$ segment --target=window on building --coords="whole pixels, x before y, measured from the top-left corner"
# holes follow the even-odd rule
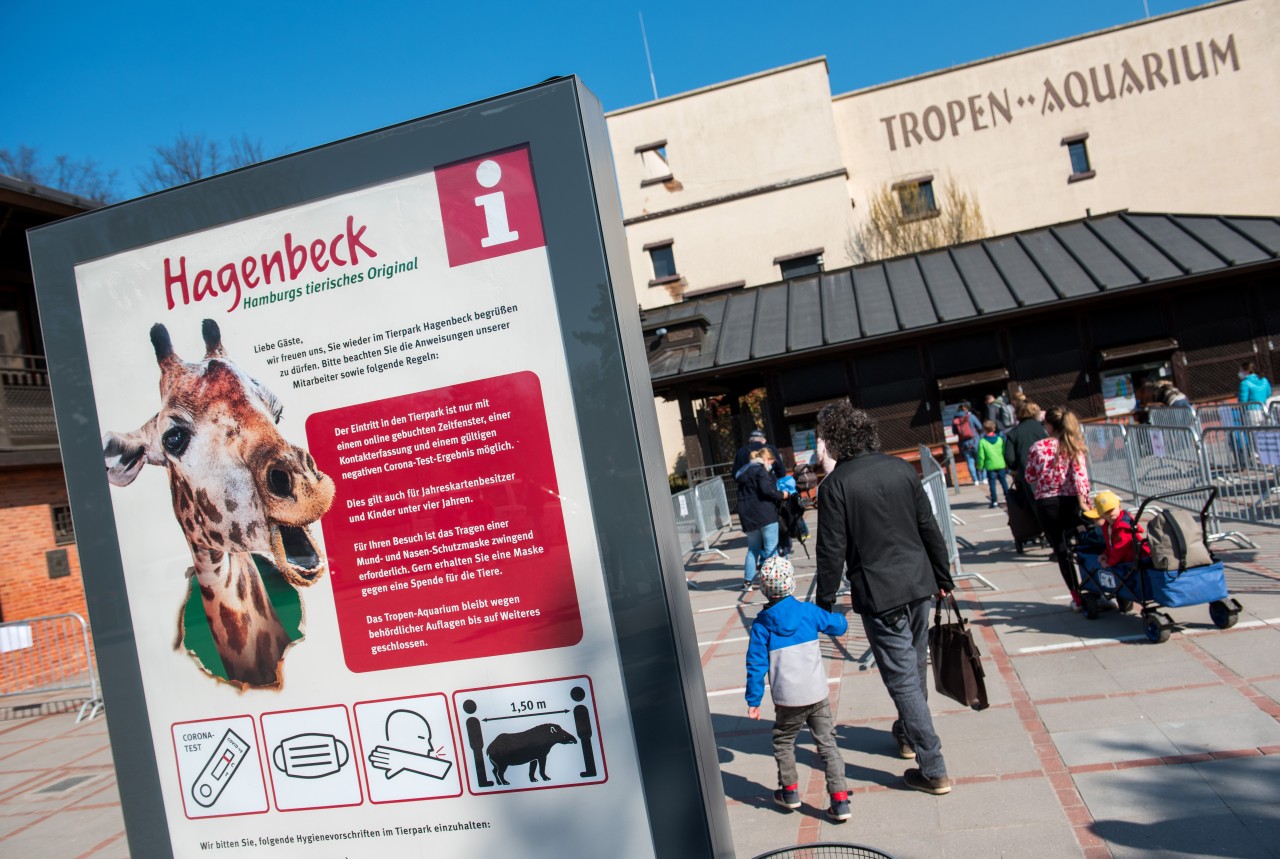
[[[927,176],[895,184],[893,188],[897,195],[903,215],[909,219],[932,217],[938,214],[938,210],[933,191],[933,176]]]
[[[822,257],[823,249],[819,248],[785,256],[774,258],[774,264],[779,266],[782,279],[788,280],[822,272]]]
[[[1091,178],[1096,174],[1092,168],[1087,147],[1088,133],[1064,138],[1061,145],[1067,146],[1072,172],[1068,178],[1069,183]]]
[[[56,546],[70,544],[75,542],[75,535],[70,506],[64,505],[55,505],[51,507],[54,538]]]
[[[650,256],[655,278],[650,281],[650,285],[657,285],[667,283],[679,279],[674,257],[672,240],[665,240],[645,245],[644,249]]]
[[[642,162],[642,174],[641,187],[669,181],[674,178],[668,162],[666,149],[667,141],[661,140],[637,146],[635,150]]]

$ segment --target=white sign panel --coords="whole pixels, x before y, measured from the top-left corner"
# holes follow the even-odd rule
[[[651,857],[653,848],[602,573],[529,153],[520,146],[421,174],[83,263],[75,271],[114,513],[151,725],[165,805],[175,856],[270,855],[277,857],[588,856]],[[527,821],[555,819],[554,835],[531,838]]]

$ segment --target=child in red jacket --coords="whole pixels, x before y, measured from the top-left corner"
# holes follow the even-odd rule
[[[1114,567],[1120,564],[1136,562],[1139,557],[1149,557],[1150,549],[1143,540],[1144,536],[1141,527],[1121,506],[1119,497],[1111,491],[1101,491],[1094,496],[1094,508],[1083,512],[1090,519],[1100,520],[1106,547],[1100,558],[1102,567]],[[1135,552],[1135,546],[1141,548]]]

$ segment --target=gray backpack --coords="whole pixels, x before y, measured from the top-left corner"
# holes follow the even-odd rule
[[[1190,567],[1206,566],[1212,564],[1213,560],[1205,543],[1203,531],[1199,518],[1194,514],[1183,510],[1164,509],[1149,522],[1147,532],[1152,564],[1158,570],[1183,572]]]

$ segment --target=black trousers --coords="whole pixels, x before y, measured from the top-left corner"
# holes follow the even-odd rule
[[[1047,541],[1057,556],[1057,560],[1063,580],[1072,595],[1076,595],[1079,590],[1078,576],[1074,561],[1066,545],[1066,535],[1080,525],[1080,505],[1078,497],[1073,495],[1036,499],[1036,510]]]

